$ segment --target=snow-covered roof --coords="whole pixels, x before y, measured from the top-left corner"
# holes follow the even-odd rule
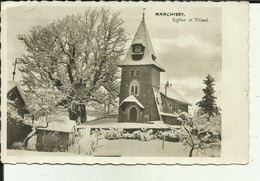
[[[147,28],[144,18],[143,18],[135,35],[130,46],[126,56],[124,60],[119,64],[119,66],[130,65],[153,65],[160,69],[160,71],[165,71],[165,69],[159,64],[157,60],[153,60],[152,57],[153,54],[156,57],[149,34]],[[132,57],[132,45],[134,44],[141,44],[145,47],[144,50],[144,54],[142,59],[140,60],[133,60]]]
[[[165,85],[164,83],[160,83],[160,92],[164,95],[169,98],[172,99],[176,100],[185,104],[187,104],[191,106],[192,104],[183,98],[176,90],[171,87],[167,87],[167,96],[165,94]]]
[[[175,113],[168,113],[160,112],[160,115],[164,116],[173,117],[177,117],[179,116]]]
[[[17,87],[18,90],[20,95],[21,95],[22,98],[26,105],[27,103],[26,98],[21,87],[19,83],[15,81],[8,81],[7,84],[7,92],[11,91],[13,88]]]
[[[66,132],[73,132],[75,131],[74,127],[76,127],[76,122],[74,121],[69,120],[69,121],[64,122],[60,122],[54,121],[49,123],[47,128],[38,128],[38,130],[47,130],[51,131]]]
[[[135,103],[140,107],[144,109],[144,106],[132,95],[129,96],[121,102],[120,107],[123,103],[128,102],[134,102]]]

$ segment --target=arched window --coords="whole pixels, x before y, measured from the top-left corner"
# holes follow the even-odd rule
[[[139,94],[139,84],[135,81],[133,81],[130,85],[130,95],[133,95],[138,96]]]

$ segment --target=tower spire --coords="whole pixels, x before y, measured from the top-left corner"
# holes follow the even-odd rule
[[[145,18],[145,8],[143,8],[143,21]]]
[[[143,8],[143,15],[142,19],[133,39],[130,47],[129,48],[125,58],[120,64],[120,66],[131,65],[153,65],[158,68],[162,73],[166,70],[158,63],[155,52],[153,48],[152,44],[145,21],[145,8]]]

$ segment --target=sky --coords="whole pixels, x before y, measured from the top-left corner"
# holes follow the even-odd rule
[[[113,11],[121,11],[120,17],[125,21],[123,26],[128,34],[133,37],[139,25],[142,18],[143,8],[145,8],[145,18],[150,36],[158,61],[166,70],[166,72],[161,73],[161,82],[169,81],[176,90],[187,100],[193,104],[201,100],[203,96],[202,88],[204,88],[203,81],[208,73],[216,79],[215,87],[218,107],[221,103],[222,45],[222,35],[221,8],[204,7],[150,6],[145,7],[139,6],[128,6],[126,7],[114,6],[109,8]],[[38,3],[32,3],[29,5],[24,5],[8,9],[7,14],[7,50],[8,72],[8,79],[11,80],[12,78],[13,65],[15,58],[20,57],[25,53],[25,49],[23,45],[17,38],[18,34],[28,34],[30,29],[34,26],[39,25],[44,26],[50,23],[54,20],[60,19],[67,15],[74,14],[82,14],[90,6],[42,6]],[[181,22],[177,23],[172,21],[173,16],[155,16],[155,12],[180,12],[185,14],[185,19],[193,18],[193,22]],[[194,22],[194,18],[208,18],[208,22]],[[18,71],[15,80],[18,81],[22,77]],[[132,43],[129,41],[128,46]]]

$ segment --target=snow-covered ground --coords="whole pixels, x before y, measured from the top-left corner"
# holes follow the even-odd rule
[[[7,151],[7,155],[10,156],[79,156],[81,155],[67,152],[44,152],[34,151],[24,150],[20,150],[8,149]]]
[[[96,119],[98,118],[94,116],[87,116],[87,122],[91,122]]]
[[[98,144],[92,156],[98,157],[115,156],[122,157],[126,156],[145,157],[188,157],[190,149],[185,147],[181,142],[177,143],[164,141],[164,149],[162,149],[163,144],[162,140],[141,141],[137,140],[128,140],[124,139],[114,140],[107,140],[103,139],[98,141]],[[89,156],[80,154],[65,152],[42,152],[23,150],[8,150],[7,154],[10,156]],[[204,153],[193,151],[193,157],[204,157],[206,156],[211,157],[215,157],[220,156],[220,150],[213,149],[209,149]]]
[[[90,130],[93,128],[124,128],[128,129],[135,128],[168,128],[166,125],[159,121],[155,121],[151,124],[133,123],[117,123],[115,118],[109,119],[104,119],[98,120],[88,124],[76,126],[77,128],[81,128],[78,133],[74,144],[69,147],[69,152],[42,152],[22,150],[8,150],[8,155],[17,156],[91,156],[89,155],[98,156],[128,156],[151,157],[155,156],[162,157],[188,157],[190,148],[185,146],[180,142],[164,142],[164,149],[163,146],[163,141],[157,139],[149,141],[143,141],[128,139],[109,140],[105,139],[98,140],[95,134],[90,135]],[[193,153],[193,156],[206,156],[215,157],[220,155],[220,150],[216,150],[208,149],[205,153],[197,152],[196,149]],[[29,149],[35,149],[36,137],[33,137],[29,142]],[[94,152],[91,151],[95,148]]]
[[[110,123],[112,124],[108,124],[92,125],[86,125],[78,126],[78,128],[90,127],[93,128],[125,128],[132,129],[145,128],[149,129],[150,127],[150,129],[155,128],[170,128],[164,124],[159,124],[161,123],[155,124],[150,124],[134,123]]]
[[[124,139],[114,140],[107,140],[103,139],[98,142],[98,146],[94,152],[94,156],[125,156],[148,157],[157,157],[155,156],[162,157],[188,157],[189,155],[190,148],[185,146],[180,142],[176,143],[177,142],[169,142],[165,141],[164,144],[164,149],[162,149],[163,141],[161,140],[142,141],[136,140],[128,140]],[[195,151],[193,152],[193,156],[205,157],[206,156],[211,157],[215,157],[220,156],[220,150],[218,150],[208,149],[207,151],[206,149],[206,154]]]
[[[117,122],[117,118],[103,118],[105,119],[95,120],[97,121],[92,121],[84,125],[81,125],[77,127],[79,128],[83,128],[87,127],[96,128],[127,128],[129,129],[134,128],[132,129],[139,128],[151,128],[149,129],[156,128],[169,128],[169,127],[165,125],[162,121],[154,121],[149,123],[151,124],[137,123],[119,123]]]

